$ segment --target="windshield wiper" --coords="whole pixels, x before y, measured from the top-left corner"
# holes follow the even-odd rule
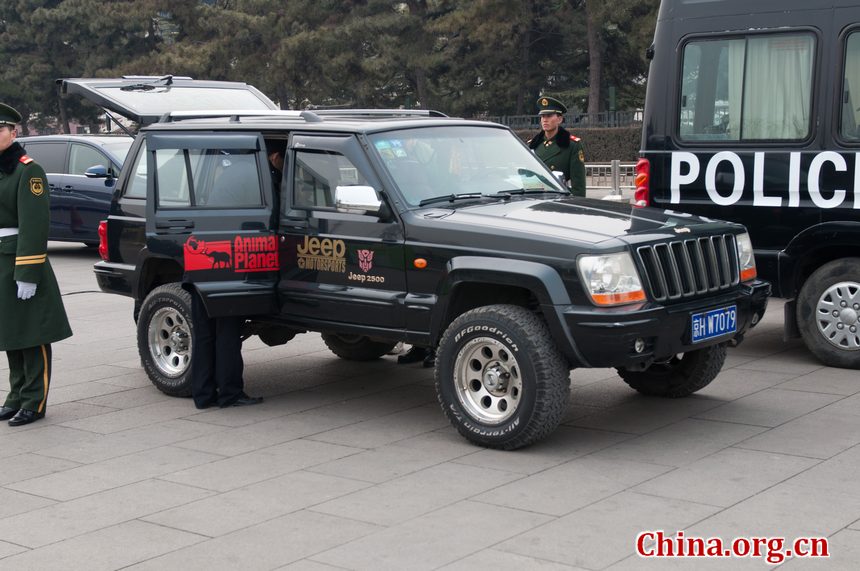
[[[173,75],[167,75],[165,76],[159,77],[150,82],[142,82],[120,87],[120,91],[150,91],[155,89],[158,87],[170,87],[173,83]]]
[[[566,194],[570,194],[568,192],[549,188],[545,189],[519,189],[503,190],[489,196],[506,196],[517,194],[543,194],[547,193]]]
[[[481,193],[460,193],[458,194],[453,194],[445,195],[424,199],[419,202],[418,206],[423,206],[434,203],[445,202],[453,202],[458,200],[475,199],[487,196]]]

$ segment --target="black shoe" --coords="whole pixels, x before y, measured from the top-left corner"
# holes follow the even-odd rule
[[[18,408],[11,408],[4,406],[0,408],[0,420],[6,420],[10,419],[15,416],[18,411]]]
[[[423,368],[431,368],[435,366],[435,362],[436,354],[435,350],[427,350],[427,353],[423,360]]]
[[[398,356],[397,361],[398,364],[407,364],[419,362],[425,360],[428,355],[428,351],[425,347],[415,346],[413,345],[406,353]]]
[[[195,408],[199,410],[201,410],[209,408],[215,406],[217,406],[217,401],[212,400],[201,404],[199,404],[195,402]]]
[[[234,407],[247,406],[259,404],[263,402],[263,397],[251,397],[243,393],[240,397],[231,403],[225,405],[221,405],[221,408]]]
[[[44,412],[37,412],[24,409],[20,409],[8,423],[11,426],[19,426],[28,424],[37,421],[45,416]]]

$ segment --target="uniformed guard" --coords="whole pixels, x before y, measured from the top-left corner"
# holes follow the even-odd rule
[[[567,109],[565,105],[555,98],[544,96],[537,100],[542,131],[528,141],[528,145],[543,162],[553,171],[561,171],[573,194],[579,196],[585,196],[585,161],[583,144],[580,138],[570,133],[561,126]]]
[[[10,426],[25,425],[44,417],[51,375],[51,343],[64,339],[72,335],[56,279],[47,258],[47,239],[49,228],[49,192],[44,169],[27,156],[16,139],[16,127],[22,116],[10,106],[0,103],[0,350],[6,351],[9,364],[10,390],[0,413],[0,419],[9,421]]]

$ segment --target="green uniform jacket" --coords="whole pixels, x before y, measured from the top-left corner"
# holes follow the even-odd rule
[[[0,228],[18,228],[18,234],[0,238],[0,350],[14,350],[28,348],[59,341],[72,335],[56,279],[47,258],[47,242],[50,208],[48,186],[43,168],[24,155],[23,149],[18,143],[14,143],[0,154]],[[36,294],[28,300],[17,299],[17,280],[37,284]]]
[[[546,140],[542,131],[527,142],[528,145],[535,153],[551,170],[563,172],[565,181],[569,182],[573,194],[579,196],[585,196],[586,189],[584,155],[584,149],[581,139],[571,134],[563,128],[559,128],[555,136],[550,140]]]

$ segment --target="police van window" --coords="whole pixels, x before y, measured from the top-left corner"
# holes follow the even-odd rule
[[[84,175],[86,170],[93,166],[100,165],[110,169],[112,163],[100,152],[89,146],[76,143],[72,143],[70,152],[69,165],[69,174],[74,175]]]
[[[158,196],[158,207],[163,208],[177,208],[190,206],[189,182],[183,149],[157,149],[155,153],[156,167],[156,185]]]
[[[334,196],[337,186],[368,185],[367,181],[349,159],[338,153],[327,151],[298,151],[296,157],[294,183],[293,208],[335,208]]]
[[[147,179],[147,150],[146,141],[143,141],[135,160],[136,162],[126,186],[124,197],[131,198],[146,198],[147,190],[146,191]]]
[[[845,53],[843,91],[842,96],[842,105],[841,134],[844,139],[854,141],[860,140],[860,32],[853,32],[847,37]]]
[[[695,40],[684,45],[679,120],[679,134],[681,139],[690,141],[803,140],[810,134],[811,102],[815,38],[810,34],[783,34],[751,35],[743,38]]]

